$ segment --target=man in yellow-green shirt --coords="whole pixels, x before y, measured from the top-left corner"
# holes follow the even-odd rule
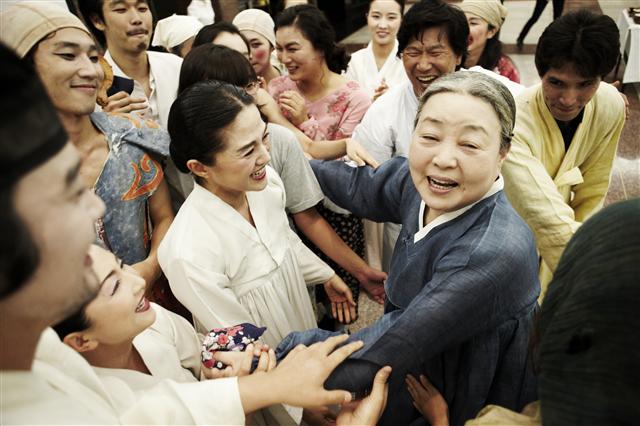
[[[619,49],[619,34],[615,22],[607,16],[580,10],[563,16],[547,27],[540,39],[536,50],[535,63],[542,82],[524,91],[517,99],[517,114],[512,147],[504,166],[505,190],[512,204],[534,232],[542,261],[540,276],[544,293],[566,244],[584,220],[601,208],[608,188],[612,166],[625,117],[625,103],[615,88],[601,80],[615,67]]]

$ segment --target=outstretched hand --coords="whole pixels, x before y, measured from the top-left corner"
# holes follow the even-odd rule
[[[378,168],[379,164],[366,150],[359,142],[351,138],[347,138],[345,142],[346,144],[346,153],[349,158],[358,164],[358,166],[362,166],[369,165],[374,168]]]
[[[385,296],[384,282],[387,278],[387,274],[384,272],[366,265],[366,267],[359,271],[354,275],[369,296],[376,302],[380,304],[384,304]]]
[[[407,375],[406,380],[407,388],[413,400],[413,404],[416,408],[432,426],[449,426],[448,410],[448,406],[441,394],[427,379],[424,375],[420,375],[419,381],[411,375]]]
[[[316,343],[308,347],[301,345],[294,348],[278,365],[275,369],[267,374],[274,376],[274,382],[282,387],[282,398],[278,398],[282,403],[305,408],[347,403],[351,401],[351,393],[343,390],[324,390],[324,383],[332,371],[349,356],[364,345],[361,340],[336,348],[347,341],[349,335],[341,335],[331,337],[322,342]],[[279,390],[273,389],[277,396]]]
[[[334,275],[331,279],[324,283],[324,288],[331,303],[331,307],[332,317],[343,324],[349,324],[357,319],[356,307],[356,303],[353,298],[352,292],[343,280],[338,275]]]
[[[337,425],[343,426],[352,425],[371,426],[376,425],[387,403],[388,389],[388,384],[387,382],[392,370],[390,366],[385,366],[378,371],[374,378],[372,391],[367,397],[360,401],[351,402],[342,406],[337,418]]]
[[[228,352],[218,351],[213,354],[214,359],[227,365],[226,369],[221,370],[214,368],[208,368],[202,365],[202,372],[206,379],[213,379],[236,376],[241,377],[251,374],[251,368],[254,357],[258,358],[258,365],[254,372],[266,372],[275,368],[277,360],[274,350],[260,343],[247,345],[246,351],[232,351]]]

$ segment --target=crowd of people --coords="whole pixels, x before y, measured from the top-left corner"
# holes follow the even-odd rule
[[[21,2],[0,13],[1,82],[0,171],[0,422],[8,424],[285,424],[328,425],[633,424],[640,414],[640,349],[633,336],[640,326],[635,310],[640,300],[640,199],[602,208],[626,114],[626,97],[604,80],[618,61],[619,33],[612,18],[582,9],[556,17],[538,40],[534,62],[542,83],[524,88],[514,62],[503,52],[499,34],[508,12],[499,0],[421,0],[406,6],[403,0],[370,0],[366,19],[372,42],[349,57],[324,13],[314,5],[295,4],[273,17],[260,9],[244,9],[231,21],[206,24],[193,17],[176,15],[155,22],[150,6],[144,0],[82,0],[77,14],[46,2]],[[384,312],[374,323],[346,335],[364,296],[384,306]]]

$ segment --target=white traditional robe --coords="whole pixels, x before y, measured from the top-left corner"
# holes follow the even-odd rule
[[[366,47],[355,52],[352,55],[345,75],[348,79],[357,81],[364,90],[372,97],[376,89],[384,79],[388,87],[392,88],[408,80],[403,64],[401,59],[397,57],[398,42],[395,40],[394,47],[385,61],[382,67],[378,70],[371,42]]]
[[[156,311],[156,320],[151,326],[134,338],[133,344],[141,356],[151,375],[128,369],[105,368],[93,367],[99,377],[103,380],[108,381],[112,378],[119,378],[136,391],[143,391],[151,388],[166,379],[170,379],[180,383],[194,383],[201,379],[205,380],[201,374],[201,337],[197,335],[192,325],[180,316],[152,302],[151,307]],[[252,418],[252,425],[257,426],[272,424],[299,424],[302,416],[302,409],[288,406],[276,405],[255,413]]]
[[[39,342],[31,372],[2,371],[0,383],[2,423],[80,424],[244,424],[245,419],[236,378],[222,379],[188,384],[165,380],[144,391],[135,391],[125,382],[115,377],[101,379],[83,357],[61,341],[51,328],[44,331]]]
[[[191,324],[178,315],[152,303],[152,308],[156,313],[156,321],[148,328],[134,338],[133,343],[152,376],[128,369],[104,368],[94,367],[99,377],[117,377],[125,381],[135,390],[145,389],[155,382],[159,382],[165,379],[169,379],[184,383],[199,381],[201,370],[201,360],[200,356],[201,346],[200,340]]]
[[[274,348],[288,333],[317,327],[305,283],[313,285],[325,282],[335,273],[305,246],[290,228],[284,211],[285,197],[282,182],[273,169],[267,167],[268,186],[262,191],[246,192],[249,206],[255,224],[255,228],[232,207],[210,192],[197,184],[179,211],[158,250],[158,259],[175,296],[194,315],[199,331],[205,332],[215,327],[225,327],[245,322],[267,327],[263,341]]]

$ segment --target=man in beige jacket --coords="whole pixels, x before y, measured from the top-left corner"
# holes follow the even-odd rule
[[[621,131],[625,120],[625,106],[622,98],[615,88],[601,80],[615,67],[619,49],[619,36],[617,26],[611,18],[582,10],[564,15],[547,27],[539,41],[535,57],[536,66],[542,82],[528,89],[517,98],[517,114],[511,150],[503,168],[506,192],[513,206],[533,230],[542,261],[541,270],[542,298],[566,244],[584,220],[601,208],[608,188],[612,165]]]

